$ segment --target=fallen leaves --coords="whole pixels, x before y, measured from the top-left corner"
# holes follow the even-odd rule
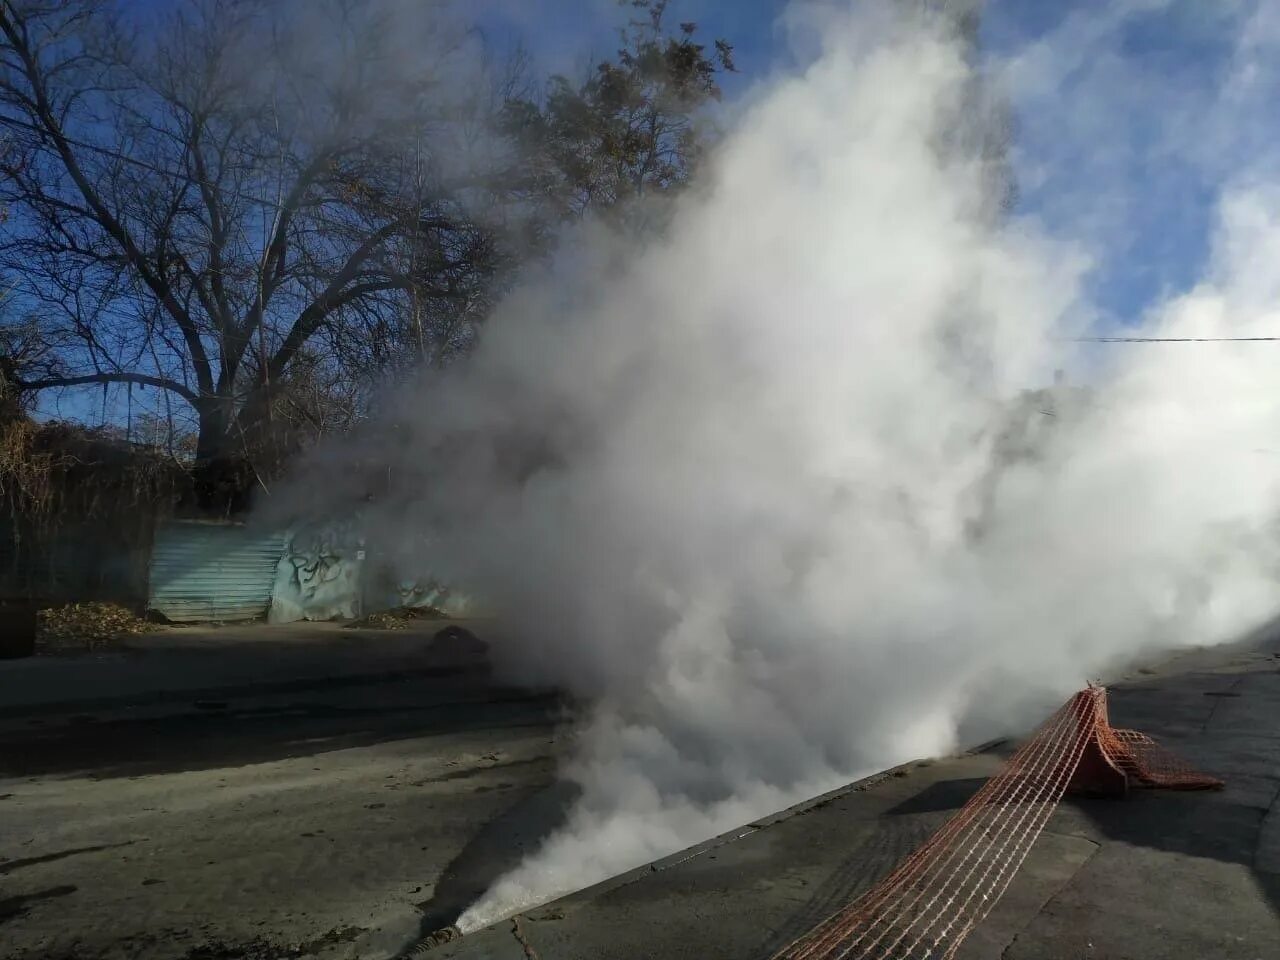
[[[114,645],[126,637],[141,634],[155,628],[125,607],[109,602],[84,602],[40,610],[37,616],[36,650],[50,651],[93,650]]]

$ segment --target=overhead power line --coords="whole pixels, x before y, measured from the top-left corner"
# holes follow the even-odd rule
[[[271,200],[235,189],[213,181],[196,176],[193,172],[170,169],[135,157],[118,150],[96,144],[64,134],[59,135],[68,145],[99,154],[165,177],[208,186],[230,196],[267,206],[278,206],[279,200]],[[23,129],[50,139],[51,133],[41,126],[17,117],[0,114],[0,124]]]
[[[1280,336],[1262,336],[1260,337],[1111,337],[1088,337],[1070,338],[1067,342],[1112,343],[1172,343],[1235,342],[1275,342],[1280,341]]]

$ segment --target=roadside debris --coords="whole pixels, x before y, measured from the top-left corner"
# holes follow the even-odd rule
[[[372,613],[349,624],[347,628],[354,629],[402,630],[409,628],[415,621],[441,619],[448,619],[447,614],[437,608],[429,606],[420,607],[402,607]]]
[[[110,602],[85,602],[40,610],[37,616],[36,653],[78,652],[94,650],[112,646],[129,636],[135,636],[155,629],[154,625],[142,620],[125,607]]]

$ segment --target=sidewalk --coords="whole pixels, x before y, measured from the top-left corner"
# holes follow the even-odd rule
[[[1226,790],[1214,793],[1134,791],[1127,800],[1064,800],[1000,903],[957,954],[966,960],[1150,960],[1180,958],[1260,960],[1280,954],[1280,641],[1274,636],[1263,642],[1191,653],[1110,686],[1112,722],[1151,734],[1203,770],[1226,779]],[[910,764],[604,883],[432,951],[432,956],[469,960],[763,960],[873,884],[955,812],[1001,765],[1007,746],[947,760]]]
[[[100,654],[40,657],[0,661],[0,717],[154,704],[237,693],[266,693],[357,684],[406,673],[484,677],[488,669],[485,654],[463,636],[434,639],[449,627],[480,631],[475,620],[418,620],[407,630],[350,629],[339,623],[248,624],[217,627],[174,627],[129,639],[119,650]]]

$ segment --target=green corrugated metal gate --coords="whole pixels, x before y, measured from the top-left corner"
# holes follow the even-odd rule
[[[270,606],[274,577],[286,543],[285,533],[250,530],[241,525],[192,521],[166,522],[157,529],[150,564],[148,608],[175,622],[222,621],[251,619],[265,614]]]

